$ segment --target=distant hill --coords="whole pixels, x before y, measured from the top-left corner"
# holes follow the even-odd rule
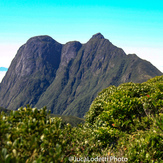
[[[9,115],[10,112],[11,111],[2,107],[0,107],[0,113],[3,112]]]
[[[0,66],[0,71],[7,71],[8,69],[9,68],[1,67]]]
[[[103,89],[111,85],[118,85],[125,82],[131,82],[141,83],[153,77],[162,75],[162,73],[148,61],[140,59],[136,54],[132,54],[126,55],[122,49],[115,46],[100,33],[96,33],[87,43],[83,44],[77,41],[72,41],[65,44],[61,44],[48,36],[37,36],[29,39],[25,44],[20,47],[7,72],[0,86],[0,106],[5,108],[14,110],[21,106],[28,104],[33,105],[31,106],[40,108],[46,106],[53,114],[68,115],[72,115],[80,117],[83,117],[88,110],[97,93]]]
[[[65,116],[67,115],[62,115],[50,114],[50,117],[61,117],[63,122],[66,123],[68,123],[75,127],[77,127],[78,124],[84,124],[85,123],[85,119],[76,117],[74,116],[67,116],[69,115]]]

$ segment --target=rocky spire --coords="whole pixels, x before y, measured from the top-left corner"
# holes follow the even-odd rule
[[[100,33],[98,33],[94,35],[93,34],[92,38],[103,39],[104,39],[104,36]]]

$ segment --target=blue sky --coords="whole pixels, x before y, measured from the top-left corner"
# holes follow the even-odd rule
[[[87,42],[93,34],[100,32],[115,45],[122,48],[127,53],[135,53],[140,57],[149,61],[162,71],[163,71],[163,49],[163,1],[159,0],[140,0],[133,1],[125,0],[111,0],[107,1],[85,0],[81,1],[71,0],[64,0],[60,1],[48,0],[0,0],[0,67],[9,67],[9,66],[19,47],[27,41],[31,37],[39,35],[48,35],[52,37],[60,43],[65,43],[69,41],[77,40],[83,43]]]

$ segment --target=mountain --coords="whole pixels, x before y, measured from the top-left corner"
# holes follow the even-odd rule
[[[111,85],[118,85],[125,82],[136,82],[138,83],[143,82],[153,77],[162,75],[162,73],[148,61],[140,59],[136,54],[132,54],[126,55],[122,49],[115,46],[100,33],[96,33],[87,43],[83,44],[77,41],[72,41],[65,44],[61,44],[48,36],[39,36],[29,39],[25,44],[21,46],[11,64],[7,72],[0,85],[0,106],[5,108],[14,110],[21,106],[28,104],[39,108],[45,106],[55,114],[70,115],[81,117],[87,112],[91,103],[99,92],[103,89]]]

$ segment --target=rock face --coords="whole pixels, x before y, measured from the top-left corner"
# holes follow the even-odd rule
[[[0,84],[0,106],[5,108],[14,110],[21,106],[28,104],[39,108],[45,106],[54,113],[57,114],[73,115],[83,117],[88,110],[91,103],[99,92],[110,85],[118,85],[124,82],[143,82],[155,76],[163,75],[159,70],[158,70],[149,62],[141,59],[134,54],[126,55],[123,50],[113,45],[109,40],[105,39],[102,34],[99,33],[92,36],[92,38],[85,44],[75,41],[69,42],[63,45],[57,42],[48,36],[40,36],[34,37],[28,40],[27,43],[20,47],[7,72],[4,78]]]
[[[40,37],[35,37],[28,40],[27,43],[20,47],[7,72],[1,84],[0,95],[0,104],[6,108],[10,109],[14,109],[24,104],[29,103],[34,105],[38,102],[39,97],[48,87],[51,84],[55,77],[56,72],[59,66],[61,54],[62,45],[58,43],[48,36],[38,36]]]

